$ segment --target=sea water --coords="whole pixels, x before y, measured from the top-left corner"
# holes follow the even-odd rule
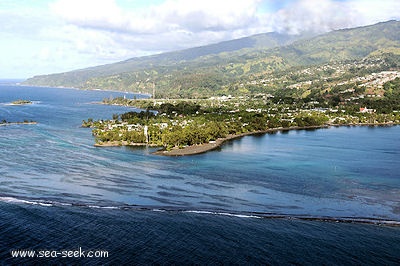
[[[293,131],[244,137],[226,143],[218,150],[199,155],[183,157],[168,157],[152,155],[154,148],[121,147],[99,148],[93,146],[94,140],[90,129],[80,127],[83,119],[109,119],[115,114],[138,109],[95,104],[105,98],[123,96],[132,98],[142,96],[123,93],[2,85],[0,87],[0,120],[12,122],[31,120],[39,123],[35,125],[12,125],[0,127],[0,259],[7,264],[30,263],[83,263],[94,264],[136,263],[143,264],[198,263],[323,264],[395,264],[400,262],[400,232],[397,226],[400,221],[400,168],[398,161],[400,150],[400,127],[333,127],[326,129]],[[13,259],[9,251],[21,249],[44,250],[73,250],[78,248],[108,250],[109,258],[31,258]],[[16,106],[8,104],[17,99],[29,99],[33,104]]]

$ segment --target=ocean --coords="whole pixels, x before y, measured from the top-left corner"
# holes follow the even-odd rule
[[[0,262],[5,265],[21,264],[84,264],[91,265],[140,264],[232,264],[313,265],[317,264],[396,265],[400,264],[400,166],[398,162],[400,151],[400,127],[333,127],[325,129],[288,131],[244,137],[226,143],[218,150],[199,155],[183,157],[168,157],[153,155],[155,148],[137,147],[95,147],[91,130],[80,126],[83,119],[111,119],[111,115],[137,109],[125,107],[95,104],[105,98],[123,96],[134,98],[142,96],[125,93],[17,86],[1,83],[0,88],[0,121],[38,121],[37,125],[16,125],[0,126]],[[30,99],[34,104],[16,106],[8,104],[17,99]],[[18,251],[35,251],[33,257],[22,258]],[[89,258],[91,252],[100,256]]]

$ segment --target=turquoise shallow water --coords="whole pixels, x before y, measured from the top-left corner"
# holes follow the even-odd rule
[[[303,235],[301,242],[312,250],[313,240],[322,242],[320,253],[328,256],[328,249],[337,247],[341,252],[338,261],[366,262],[367,255],[360,254],[352,259],[342,252],[349,246],[332,244],[323,235],[324,230],[343,232],[356,230],[345,239],[339,240],[332,237],[331,241],[350,241],[362,237],[366,243],[370,238],[357,230],[364,231],[374,239],[367,250],[372,250],[380,244],[389,253],[382,258],[384,262],[396,262],[395,248],[389,248],[389,242],[399,243],[399,231],[394,228],[379,229],[373,226],[340,224],[334,226],[330,223],[286,220],[306,217],[340,219],[344,217],[350,221],[379,220],[400,222],[400,174],[398,160],[400,152],[400,127],[343,127],[314,130],[303,130],[245,137],[227,143],[218,150],[200,155],[184,157],[163,157],[152,155],[154,149],[125,147],[95,148],[90,129],[80,128],[81,121],[90,117],[97,119],[111,118],[112,114],[124,112],[129,108],[92,104],[106,97],[124,95],[120,93],[0,85],[0,120],[14,121],[35,120],[38,125],[17,125],[0,127],[0,216],[3,221],[0,225],[0,230],[7,240],[3,240],[3,254],[6,258],[12,242],[27,249],[32,243],[55,243],[62,246],[70,246],[73,238],[83,234],[84,241],[94,241],[94,246],[107,246],[118,251],[123,243],[116,224],[108,226],[109,221],[116,217],[126,231],[132,224],[149,223],[141,229],[165,235],[151,243],[150,253],[158,253],[162,241],[173,242],[178,231],[181,238],[177,245],[190,247],[203,255],[192,261],[183,254],[170,262],[215,262],[232,261],[228,250],[235,246],[234,234],[256,239],[245,244],[239,240],[237,247],[246,246],[238,263],[245,263],[245,254],[252,254],[253,263],[272,257],[271,262],[280,262],[275,249],[261,248],[254,252],[254,245],[276,245],[283,250],[285,241],[293,241],[293,235]],[[197,225],[208,223],[210,237],[197,242],[190,235],[181,232],[181,227],[202,234]],[[279,241],[268,240],[270,235],[261,236],[259,230],[267,230],[271,224],[282,237]],[[67,231],[66,235],[43,233],[36,239],[28,232],[40,232],[43,228],[54,227],[58,232]],[[66,230],[64,219],[71,219],[79,224],[87,224],[86,229]],[[138,233],[138,242],[126,241],[136,247],[148,242],[147,236],[139,233],[132,227],[131,237]],[[293,262],[321,262],[318,257],[293,259],[302,252],[300,248],[291,255]],[[96,235],[95,230],[109,234],[111,238],[118,238],[118,245],[113,245]],[[157,262],[157,255],[148,260],[122,252],[132,262]],[[17,99],[33,100],[33,105],[13,106],[7,104]],[[207,244],[218,236],[222,246],[217,253]],[[306,232],[315,226],[319,234],[308,236]],[[226,224],[226,233],[217,235],[221,224]],[[244,233],[236,224],[243,226],[254,233]],[[284,219],[264,219],[275,215],[287,217]],[[176,222],[175,226],[164,228],[171,219]],[[176,253],[176,245],[163,255]],[[18,229],[10,230],[13,218]],[[286,230],[294,225],[292,237]],[[94,225],[90,232],[83,233],[90,225]],[[47,227],[39,222],[48,221]],[[21,228],[22,224],[28,224],[27,228]],[[207,250],[200,247],[206,243]],[[286,259],[281,262],[291,263]]]

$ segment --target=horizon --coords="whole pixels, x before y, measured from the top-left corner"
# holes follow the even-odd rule
[[[363,1],[359,0],[322,0],[317,3],[311,0],[287,0],[283,1],[265,0],[237,1],[207,1],[200,3],[194,1],[174,0],[154,0],[145,2],[137,0],[105,0],[101,1],[87,0],[47,0],[39,3],[29,0],[22,3],[9,0],[5,0],[0,3],[2,23],[0,34],[2,41],[0,48],[2,60],[0,64],[2,70],[0,80],[11,79],[24,80],[33,76],[60,73],[123,61],[134,58],[199,47],[266,33],[300,34],[306,32],[321,34],[336,30],[365,26],[400,19],[400,2],[392,0],[383,2],[374,0]]]

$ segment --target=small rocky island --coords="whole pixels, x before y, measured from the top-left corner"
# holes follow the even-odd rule
[[[11,102],[12,105],[21,105],[32,104],[32,101],[28,100],[22,100],[21,99]]]
[[[0,121],[0,126],[4,126],[19,125],[35,125],[38,123],[35,121],[31,121],[33,120],[29,121],[27,120],[16,122],[9,122],[5,120],[1,120],[3,121]]]

